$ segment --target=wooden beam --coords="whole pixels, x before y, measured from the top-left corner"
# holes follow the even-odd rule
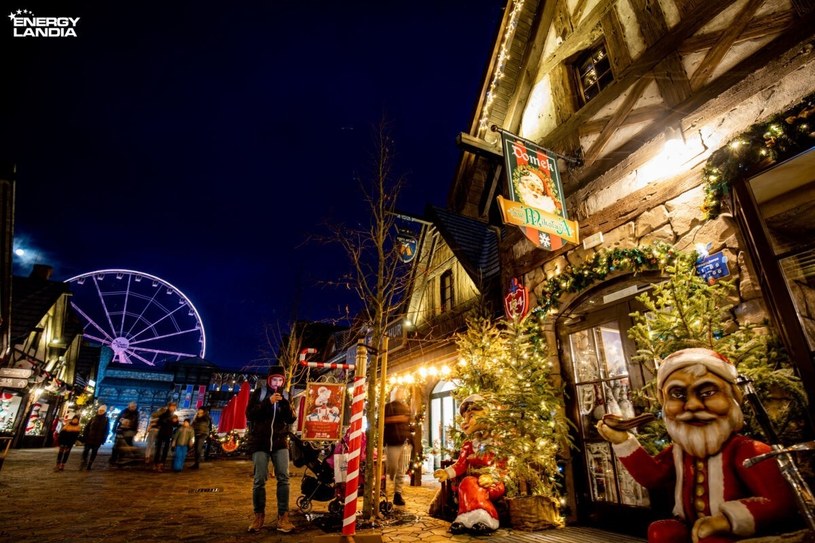
[[[552,55],[544,59],[542,64],[537,71],[537,82],[555,67],[576,53],[591,45],[603,35],[599,26],[600,21],[605,14],[614,7],[618,0],[600,0],[588,15],[579,23],[575,27],[573,32],[565,38],[563,42]]]
[[[612,65],[612,73],[621,73],[632,61],[630,50],[628,46],[625,34],[616,9],[610,9],[603,17],[600,22],[605,40],[606,50]]]
[[[633,108],[636,103],[641,97],[645,89],[651,82],[650,78],[643,77],[635,83],[621,105],[616,110],[598,137],[584,155],[584,161],[586,165],[591,165],[608,143],[614,133],[622,124]]]
[[[798,49],[815,37],[815,15],[801,20],[786,32],[780,35],[707,85],[673,108],[670,114],[640,131],[635,138],[615,150],[612,156],[600,157],[591,167],[575,171],[568,188],[563,186],[569,195],[583,188],[600,175],[618,166],[626,170],[632,170],[642,165],[643,160],[637,151],[643,144],[661,133],[665,126],[684,120],[695,125],[704,124],[723,111],[737,107],[740,102],[757,93],[771,82],[779,80],[809,61],[810,56],[798,53]],[[727,102],[722,102],[732,87],[761,69],[764,76],[731,96]],[[714,99],[718,100],[716,106],[705,109],[705,105]]]
[[[745,5],[736,17],[727,27],[720,37],[716,44],[710,49],[690,79],[691,88],[699,88],[708,80],[727,52],[730,49],[737,38],[744,30],[759,7],[763,4],[765,0],[748,0]]]
[[[675,51],[680,43],[693,34],[736,0],[720,0],[713,3],[708,3],[694,10],[658,42],[648,49],[621,74],[617,75],[614,81],[564,123],[560,125],[544,138],[542,142],[544,146],[552,146],[567,135],[577,131],[580,125],[595,115],[603,108],[616,99],[640,78],[650,71],[661,61],[671,53]]]
[[[579,23],[587,4],[587,0],[578,0],[577,4],[574,9],[571,17],[574,25]]]
[[[691,93],[691,86],[681,58],[677,52],[670,52],[654,69],[654,77],[656,81],[661,95],[668,105],[672,106],[685,100]],[[654,46],[668,31],[668,25],[661,7],[657,0],[631,0],[632,6],[636,15],[641,32],[648,47]]]
[[[652,104],[633,109],[630,113],[624,120],[621,126],[625,126],[650,121],[656,121],[665,116],[667,106],[663,104]],[[580,135],[583,136],[592,134],[601,131],[608,123],[611,117],[610,116],[592,120],[580,126]]]
[[[737,38],[735,44],[739,42],[768,36],[776,34],[789,28],[794,22],[794,14],[790,11],[785,11],[753,19],[749,26]],[[693,36],[685,41],[679,48],[679,53],[683,55],[697,52],[713,47],[720,39],[725,30]]]

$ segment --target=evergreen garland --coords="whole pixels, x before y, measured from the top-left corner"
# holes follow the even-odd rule
[[[730,185],[736,180],[746,178],[772,165],[809,149],[815,145],[815,128],[809,119],[815,112],[815,94],[811,94],[790,110],[773,116],[770,120],[752,125],[749,129],[710,156],[703,170],[705,197],[702,209],[707,219],[717,218],[721,212],[722,199],[729,191]]]

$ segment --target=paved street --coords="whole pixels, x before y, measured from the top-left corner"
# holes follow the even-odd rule
[[[0,543],[51,542],[105,543],[186,541],[197,542],[308,542],[321,535],[339,534],[339,530],[325,531],[319,527],[328,502],[316,502],[313,514],[307,517],[293,504],[299,493],[302,470],[293,470],[291,498],[292,520],[297,529],[289,534],[280,534],[269,526],[259,534],[247,534],[251,511],[251,464],[248,460],[226,459],[207,462],[197,471],[155,473],[142,467],[108,468],[109,447],[103,448],[92,472],[78,470],[82,447],[73,450],[64,472],[53,472],[57,449],[27,449],[10,451],[0,472]],[[570,528],[533,533],[502,529],[488,537],[453,536],[448,533],[449,524],[425,515],[436,488],[431,480],[422,487],[405,487],[406,507],[376,528],[358,529],[357,534],[380,534],[384,543],[419,541],[428,543],[488,540],[492,543],[523,543],[601,541],[609,543],[635,543],[639,540],[586,528]],[[269,481],[267,512],[274,512],[274,481]]]

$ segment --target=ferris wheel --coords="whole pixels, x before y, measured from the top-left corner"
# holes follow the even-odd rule
[[[150,366],[197,356],[203,358],[206,346],[205,332],[199,313],[188,298],[176,287],[158,277],[143,272],[120,269],[105,269],[78,275],[64,281],[70,285],[73,295],[71,304],[83,321],[85,338],[105,345],[113,351],[113,362],[124,364],[145,364]]]

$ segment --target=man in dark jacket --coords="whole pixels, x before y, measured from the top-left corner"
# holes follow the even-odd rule
[[[258,532],[264,524],[266,499],[265,485],[268,478],[268,463],[271,458],[274,469],[278,515],[277,522],[277,530],[283,532],[291,532],[294,528],[288,517],[289,493],[289,476],[288,425],[294,422],[295,418],[289,402],[284,397],[285,369],[280,366],[272,366],[269,371],[266,383],[262,383],[253,391],[247,404],[246,415],[247,421],[251,424],[248,436],[249,451],[252,455],[254,465],[253,496],[254,518],[248,532]]]
[[[156,437],[154,457],[153,456],[154,463],[153,470],[162,472],[165,464],[173,434],[178,424],[178,417],[174,414],[177,408],[177,403],[174,401],[170,401],[167,406],[161,408],[151,415],[152,424],[158,431]]]
[[[192,468],[198,470],[200,461],[204,455],[205,446],[212,427],[210,415],[205,409],[199,408],[193,421],[192,426],[194,434],[195,448],[195,461]]]
[[[106,413],[107,407],[102,404],[98,409],[97,414],[86,425],[83,433],[84,449],[80,466],[80,471],[85,467],[89,472],[92,468],[92,465],[97,455],[99,447],[106,441],[110,427],[110,422]]]
[[[119,446],[122,442],[129,447],[133,447],[134,438],[138,430],[139,424],[139,414],[136,401],[131,401],[127,408],[122,410],[117,417],[114,426],[114,444],[110,459],[111,464],[116,463],[121,453]],[[116,437],[121,437],[122,441],[118,441]]]

